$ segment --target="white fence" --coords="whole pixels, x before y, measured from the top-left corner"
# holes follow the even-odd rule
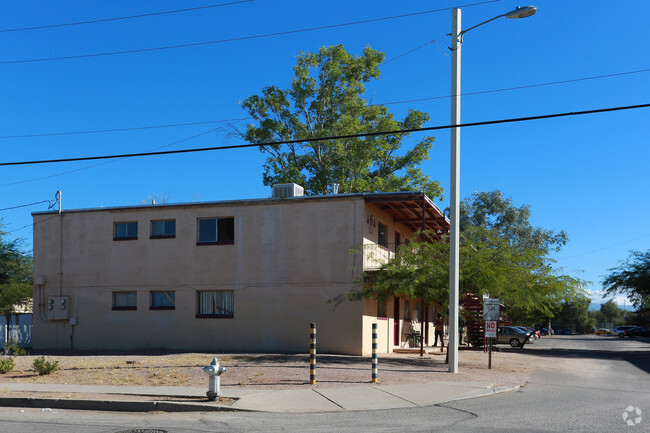
[[[0,315],[0,349],[3,348],[7,341],[16,342],[23,348],[31,348],[32,342],[32,313],[20,313],[16,314]]]

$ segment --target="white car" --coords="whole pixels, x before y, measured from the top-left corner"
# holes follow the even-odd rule
[[[622,326],[618,326],[614,328],[614,335],[618,336],[620,338],[624,338],[625,334],[625,331],[629,329],[636,327],[632,325],[624,325]]]

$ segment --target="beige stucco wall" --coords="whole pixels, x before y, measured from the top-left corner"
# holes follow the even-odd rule
[[[110,350],[174,350],[307,352],[309,347],[309,322],[316,322],[319,353],[371,354],[371,324],[377,321],[376,301],[344,302],[335,309],[327,301],[353,288],[363,269],[363,254],[350,254],[352,246],[377,243],[377,220],[387,226],[388,242],[393,245],[395,230],[405,238],[413,236],[408,230],[359,196],[318,198],[301,198],[180,205],[164,205],[62,212],[34,214],[34,315],[33,348],[38,349]],[[196,318],[197,290],[234,290],[234,318]],[[197,245],[197,219],[206,217],[234,217],[235,240],[233,245]],[[70,296],[69,314],[72,320],[47,320],[47,299],[59,295]],[[150,239],[150,220],[176,219],[176,237],[171,239]],[[149,310],[150,291],[175,291],[175,310]],[[137,311],[113,311],[112,292],[137,291]],[[138,221],[138,240],[113,241],[113,223]],[[380,324],[380,352],[393,351],[393,319],[381,319]],[[61,286],[59,294],[59,249],[61,254]]]
[[[361,270],[354,270],[356,256],[347,252],[362,236],[363,200],[314,200],[291,199],[282,201],[261,201],[179,206],[162,206],[70,212],[64,212],[60,218],[54,214],[34,214],[34,276],[45,276],[45,286],[35,285],[34,349],[174,349],[303,351],[309,347],[309,322],[317,322],[319,351],[346,353],[361,353],[361,303],[344,303],[333,312],[328,300],[351,288]],[[233,319],[196,318],[196,290],[234,290],[235,313]],[[235,217],[235,241],[233,245],[197,245],[197,217]],[[76,322],[47,320],[47,299],[58,294],[59,222],[62,226],[62,295],[71,297],[69,312]],[[174,311],[149,310],[149,292],[153,290],[175,290],[176,306]],[[149,239],[150,220],[176,219],[176,237],[172,239]],[[112,291],[137,290],[137,311],[112,311]],[[113,222],[138,221],[138,240],[113,241]]]

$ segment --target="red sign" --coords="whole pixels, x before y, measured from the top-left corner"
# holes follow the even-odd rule
[[[497,336],[497,321],[486,321],[485,324],[485,337],[488,338],[496,338]]]

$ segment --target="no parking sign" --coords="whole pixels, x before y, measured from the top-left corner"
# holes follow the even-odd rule
[[[485,337],[488,338],[496,338],[497,336],[497,321],[486,321],[485,324]]]

